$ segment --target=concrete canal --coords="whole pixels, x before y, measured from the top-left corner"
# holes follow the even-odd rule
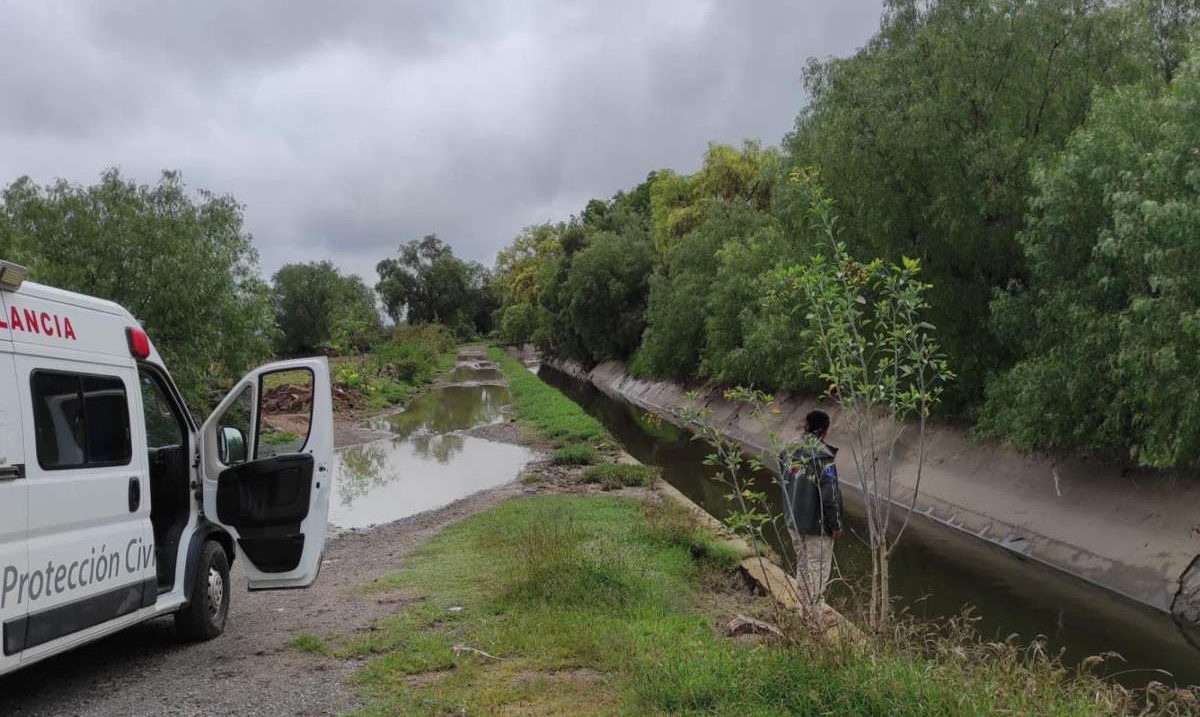
[[[1111,650],[1120,653],[1125,663],[1111,662],[1106,671],[1125,684],[1138,687],[1152,680],[1200,685],[1200,652],[1167,615],[932,522],[915,521],[894,554],[892,586],[903,608],[923,617],[946,617],[960,613],[964,605],[974,606],[980,632],[987,638],[1003,639],[1015,634],[1024,642],[1043,634],[1053,650],[1062,650],[1068,663]],[[661,467],[665,479],[719,518],[728,511],[725,486],[709,478],[713,470],[703,464],[708,448],[666,422],[649,420],[639,408],[606,395],[590,384],[544,365],[538,369],[539,376],[568,395],[600,420],[630,454],[647,464]],[[840,571],[851,580],[869,570],[869,558],[862,543],[851,536],[839,544],[837,556]],[[847,502],[854,533],[864,533],[860,509],[848,491]],[[769,492],[772,488],[769,478],[757,476],[758,485]],[[834,602],[848,600],[845,590],[833,597]]]

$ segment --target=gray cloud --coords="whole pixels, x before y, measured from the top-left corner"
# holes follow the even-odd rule
[[[374,282],[374,264],[404,240],[436,231],[462,256],[488,263],[522,226],[565,218],[591,198],[608,196],[662,167],[693,171],[707,142],[758,138],[773,144],[788,130],[803,100],[799,74],[807,57],[847,54],[862,44],[878,25],[880,1],[701,0],[553,2],[279,1],[213,0],[203,3],[147,1],[0,4],[0,133],[0,179],[93,181],[109,165],[148,183],[164,168],[180,169],[190,186],[232,193],[247,205],[247,229],[254,234],[267,275],[288,261],[328,258]]]

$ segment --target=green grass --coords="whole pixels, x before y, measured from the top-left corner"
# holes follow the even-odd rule
[[[312,654],[328,654],[329,651],[324,640],[318,636],[308,633],[303,633],[292,638],[288,642],[288,646],[295,650]]]
[[[1059,717],[1126,713],[1119,691],[1089,679],[1073,680],[1071,674],[1017,649],[933,636],[908,642],[880,641],[856,650],[822,648],[809,642],[752,644],[721,637],[714,626],[711,573],[730,559],[713,539],[697,538],[696,528],[673,507],[648,508],[637,502],[609,497],[542,496],[516,499],[448,528],[407,559],[403,570],[374,586],[378,589],[400,588],[420,600],[372,632],[349,639],[335,654],[369,658],[356,677],[368,715],[518,714],[523,715],[709,715],[750,716],[803,715],[894,716],[1019,714]]]
[[[596,450],[592,445],[585,443],[571,443],[556,448],[552,454],[552,459],[554,463],[562,465],[590,465],[596,461]]]
[[[584,474],[584,479],[589,482],[599,483],[605,490],[611,490],[623,487],[648,486],[652,485],[657,478],[659,473],[658,469],[636,464],[622,464],[608,463],[589,467]]]
[[[489,357],[498,363],[509,381],[516,417],[558,447],[584,443],[599,448],[612,441],[602,425],[574,402],[527,370],[522,363],[498,348],[493,347],[489,349]]]

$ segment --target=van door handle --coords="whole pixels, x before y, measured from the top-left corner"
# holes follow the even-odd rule
[[[128,498],[129,512],[134,513],[139,509],[141,500],[141,483],[139,477],[135,476],[129,479]]]
[[[24,478],[24,464],[12,464],[0,466],[0,481],[6,481]]]

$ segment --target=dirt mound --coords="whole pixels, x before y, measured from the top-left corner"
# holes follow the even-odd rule
[[[308,411],[312,400],[312,388],[292,385],[282,385],[266,389],[261,402],[263,413],[281,414],[304,413]]]

